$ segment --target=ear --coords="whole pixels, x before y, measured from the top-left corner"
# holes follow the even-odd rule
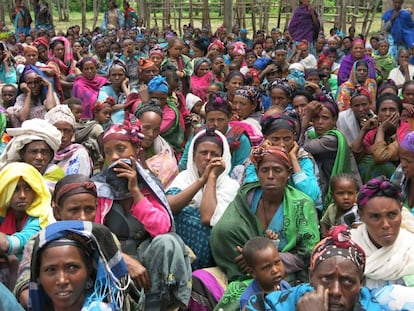
[[[256,274],[254,269],[250,267],[248,267],[248,270],[247,268],[249,274],[254,278],[256,278],[256,275],[258,274]]]
[[[55,201],[52,201],[51,204],[53,212],[53,214],[56,220],[61,220],[61,217],[60,210],[57,205]]]

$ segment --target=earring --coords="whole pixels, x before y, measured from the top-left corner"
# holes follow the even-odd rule
[[[89,277],[86,283],[86,287],[85,285],[86,290],[90,290],[93,286],[94,283],[92,279],[90,278]]]

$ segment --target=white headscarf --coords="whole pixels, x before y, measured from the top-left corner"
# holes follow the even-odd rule
[[[75,128],[76,122],[75,118],[72,112],[68,106],[66,105],[56,105],[55,107],[51,109],[46,113],[44,119],[48,122],[53,125],[61,120],[70,124]]]
[[[61,132],[55,127],[42,119],[31,119],[23,122],[20,128],[10,128],[6,129],[7,134],[13,137],[13,138],[7,145],[0,157],[0,168],[10,162],[14,162],[21,161],[20,152],[24,146],[34,141],[43,141],[55,152],[58,150],[61,144]]]
[[[229,173],[231,169],[231,155],[229,146],[226,138],[222,133],[215,129],[215,132],[221,139],[223,143],[223,153],[222,157],[225,163],[225,169],[218,177],[216,185],[216,191],[217,205],[213,214],[210,220],[210,225],[214,226],[218,221],[228,206],[233,200],[237,193],[239,186],[237,182],[229,177]],[[200,176],[199,176],[197,168],[194,162],[193,154],[194,150],[194,145],[198,138],[199,138],[205,134],[206,130],[202,130],[192,139],[188,154],[187,169],[183,171],[176,177],[168,188],[169,189],[176,188],[183,190],[198,180]],[[204,187],[198,191],[189,205],[195,208],[200,208],[201,203],[204,190]]]

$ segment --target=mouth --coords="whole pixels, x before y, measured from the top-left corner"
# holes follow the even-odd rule
[[[329,303],[328,308],[329,311],[332,311],[339,310],[337,311],[344,310],[344,308],[343,304],[337,303]]]
[[[57,292],[56,295],[57,297],[62,298],[66,298],[70,296],[71,296],[72,292],[70,291],[60,291],[62,292]]]

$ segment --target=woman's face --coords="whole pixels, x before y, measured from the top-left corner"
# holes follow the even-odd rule
[[[235,95],[232,104],[232,110],[242,119],[244,119],[251,115],[255,110],[257,106],[257,103],[254,103],[249,99],[243,96],[241,96]]]
[[[25,75],[25,81],[28,87],[30,88],[32,96],[37,97],[40,95],[41,91],[41,87],[42,87],[40,78],[36,73],[32,72]]]
[[[159,134],[162,121],[162,120],[161,116],[154,112],[150,111],[143,113],[142,115],[139,119],[141,122],[141,130],[144,137],[142,141],[142,146],[144,149],[149,148],[153,145],[154,141],[157,137]]]
[[[398,55],[398,64],[401,65],[404,63],[408,62],[409,60],[409,52],[405,50],[401,50],[399,54]]]
[[[235,76],[234,76],[227,82],[225,84],[226,89],[229,94],[234,96],[236,90],[241,87],[244,83],[243,78],[237,75]]]
[[[351,103],[351,108],[354,114],[356,119],[357,119],[359,123],[363,117],[367,117],[370,112],[370,101],[368,97],[364,95],[359,95],[361,96],[356,96],[352,98]]]
[[[257,173],[260,185],[264,192],[283,192],[287,184],[290,174],[286,167],[276,160],[274,156],[265,156],[263,160],[260,164],[257,169]]]
[[[330,111],[330,110],[325,107],[323,107],[317,116],[312,119],[315,128],[315,132],[319,135],[321,135],[327,131],[332,129],[335,127],[336,123],[336,117],[335,119]]]
[[[95,78],[97,70],[96,66],[92,61],[88,61],[84,63],[82,70],[82,72],[86,79],[91,80],[92,80]]]
[[[214,60],[212,64],[212,71],[215,73],[222,73],[225,67],[225,62],[223,58],[219,57]]]
[[[388,54],[389,46],[387,43],[383,42],[381,42],[378,46],[378,51],[379,55],[386,55]]]
[[[284,148],[289,152],[292,148],[294,144],[295,140],[295,136],[293,132],[291,130],[287,129],[279,129],[269,134],[269,135],[265,138],[271,142],[273,146],[278,146]]]
[[[263,52],[264,49],[262,44],[257,44],[254,46],[254,50],[256,54],[256,55],[261,56]]]
[[[162,92],[161,92],[155,91],[157,92],[151,92],[150,94],[151,98],[156,99],[159,101],[160,107],[164,107],[167,103],[167,101],[168,95],[166,93]]]
[[[309,101],[304,95],[296,95],[292,100],[292,105],[295,110],[300,114],[298,115],[302,115],[302,113]]]
[[[226,134],[230,120],[230,116],[229,116],[225,113],[221,111],[209,111],[206,115],[206,125],[210,127],[214,127],[218,130],[224,135]]]
[[[410,104],[414,104],[414,84],[412,83],[410,84],[409,84],[405,87],[403,92],[402,94],[405,101]]]
[[[401,212],[401,204],[395,198],[381,197],[374,197],[365,204],[359,212],[361,219],[365,224],[371,241],[378,247],[383,247],[390,246],[394,243],[398,236],[402,219]]]
[[[163,58],[159,55],[154,54],[150,56],[150,59],[159,69],[163,60]]]
[[[203,63],[197,68],[196,75],[199,77],[201,77],[207,74],[210,70],[210,65],[207,63]]]
[[[269,51],[273,49],[274,47],[274,42],[272,38],[267,38],[265,42],[265,50]]]
[[[53,152],[51,148],[43,141],[33,141],[23,147],[22,156],[22,160],[26,163],[33,165],[42,175],[44,173],[53,156]]]
[[[85,300],[86,286],[89,274],[89,269],[86,264],[84,257],[78,247],[71,245],[65,245],[47,248],[43,251],[40,258],[40,263],[39,282],[42,286],[44,290],[51,300],[55,310],[80,310]]]
[[[399,151],[400,163],[405,176],[408,180],[414,178],[414,153],[411,152],[400,146]]]
[[[102,57],[104,57],[106,54],[106,46],[103,40],[96,42],[95,47],[94,45],[95,53],[98,55]]]
[[[200,143],[194,151],[194,163],[198,172],[199,176],[201,176],[204,172],[207,166],[212,158],[221,157],[222,155],[222,149],[216,143],[209,141],[205,141],[201,143]]]
[[[78,42],[74,42],[72,46],[73,53],[76,53],[81,51],[82,49],[82,47],[80,43]]]
[[[34,66],[38,60],[38,53],[34,51],[30,50],[31,51],[27,51],[24,55],[26,59],[26,64],[29,64]]]
[[[201,57],[203,57],[205,55],[203,50],[198,48],[194,46],[193,45],[192,49],[194,53],[194,58]]]
[[[131,155],[134,159],[135,158],[137,153],[137,149],[130,141],[116,140],[110,140],[104,143],[104,150],[105,160],[109,165],[119,160],[120,159],[130,159]]]
[[[156,66],[152,66],[150,67],[142,69],[139,69],[140,76],[140,80],[142,80],[142,82],[147,83],[159,73],[159,71],[157,67]]]
[[[361,59],[363,56],[365,52],[365,49],[363,44],[361,43],[354,43],[352,47],[351,48],[350,52],[354,59]]]
[[[20,178],[13,193],[11,200],[9,204],[9,208],[11,208],[16,216],[23,217],[26,213],[27,208],[30,207],[36,195],[34,191],[30,186],[24,179]]]
[[[357,81],[363,84],[367,79],[368,77],[368,70],[367,66],[364,65],[366,64],[358,64],[356,68],[356,73]]]
[[[398,105],[394,101],[389,99],[390,100],[384,100],[380,105],[377,112],[378,118],[378,122],[383,122],[387,119],[394,113],[399,113],[398,110]]]
[[[117,87],[118,88],[120,87],[122,82],[126,79],[126,75],[123,69],[119,68],[114,68],[110,70],[109,76],[109,80],[111,83],[113,87]]]
[[[210,53],[211,57],[218,56],[216,55],[220,55],[222,54],[219,47],[217,45],[213,45],[210,49]]]
[[[58,205],[56,209],[57,219],[62,220],[78,220],[94,222],[95,220],[97,200],[95,196],[90,193],[80,193],[71,195],[66,198],[64,198],[60,205]]]
[[[64,58],[64,45],[60,43],[59,43],[55,45],[53,49],[53,53],[55,57],[60,59],[63,60]]]
[[[245,59],[246,61],[247,66],[250,68],[252,67],[257,58],[254,54],[248,54]]]
[[[274,87],[270,92],[270,96],[272,103],[272,105],[277,105],[283,107],[281,108],[285,108],[289,103],[289,98],[285,92],[279,88],[278,87]]]
[[[75,132],[73,126],[69,123],[65,121],[59,121],[54,124],[54,126],[61,132],[62,136],[61,143],[59,150],[63,149],[68,146],[72,143],[72,139],[74,135]]]

